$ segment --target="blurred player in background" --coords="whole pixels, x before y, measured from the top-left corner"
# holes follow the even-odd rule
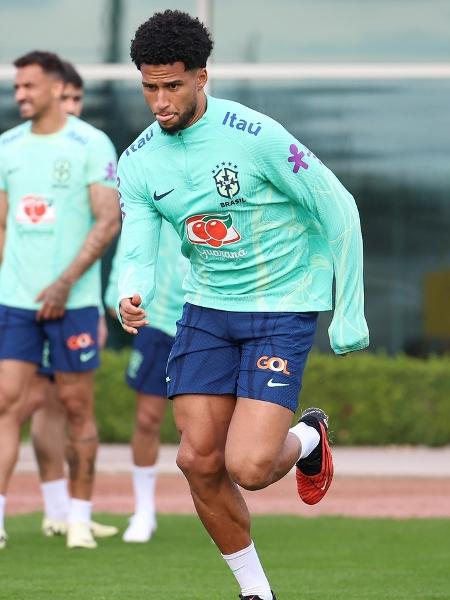
[[[64,405],[58,400],[53,370],[50,363],[49,342],[45,340],[42,363],[32,382],[24,400],[24,419],[32,412],[32,424],[31,429],[33,446],[38,466],[44,505],[44,516],[42,524],[42,530],[45,536],[65,535],[67,531],[67,520],[69,512],[70,500],[67,483],[64,472],[67,415]],[[82,112],[84,88],[82,78],[70,62],[64,62],[64,87],[62,97],[63,107],[66,113],[80,118]],[[103,525],[91,520],[91,528],[95,537],[110,537],[118,532],[116,527]],[[98,343],[100,350],[104,347],[107,337],[107,330],[100,297],[98,306],[100,313],[99,320]]]
[[[185,13],[170,10],[156,14],[138,28],[131,46],[131,58],[141,73],[144,97],[156,119],[120,156],[118,178],[123,214],[121,264],[119,283],[119,311],[125,330],[134,334],[147,323],[147,308],[155,289],[155,269],[162,218],[170,222],[181,237],[183,254],[190,259],[190,269],[183,283],[186,301],[167,366],[168,396],[173,399],[174,418],[182,437],[176,462],[186,476],[198,515],[237,580],[242,600],[275,600],[251,537],[250,515],[238,486],[251,490],[263,489],[281,478],[295,466],[299,497],[309,505],[320,501],[329,488],[334,473],[328,438],[328,418],[322,410],[313,407],[303,411],[299,423],[292,427],[306,361],[313,342],[319,312],[332,309],[333,277],[336,283],[335,308],[329,331],[331,347],[339,355],[367,347],[369,339],[364,313],[362,238],[358,213],[353,197],[311,151],[274,120],[239,103],[205,96],[206,65],[213,43],[205,26]]]
[[[183,302],[182,281],[187,271],[188,261],[181,255],[180,240],[172,226],[164,221],[161,231],[156,280],[156,293],[151,305],[151,325],[141,329],[133,341],[133,347],[126,376],[126,380],[129,386],[136,391],[136,413],[132,444],[132,453],[133,463],[132,474],[135,505],[134,513],[123,536],[124,542],[147,542],[156,528],[155,493],[156,465],[160,442],[160,431],[167,404],[166,366],[176,331],[176,321],[181,317]],[[118,287],[119,249],[114,260],[105,297],[105,303],[114,316],[118,298]]]
[[[67,114],[73,115],[77,117],[81,117],[84,99],[84,86],[82,78],[73,65],[69,61],[64,61],[64,88],[62,98],[63,107]]]
[[[50,362],[54,369],[58,397],[67,410],[68,431],[67,446],[71,497],[68,517],[67,544],[69,548],[96,548],[91,529],[91,501],[98,439],[94,413],[93,374],[98,364],[98,300],[100,296],[99,259],[119,229],[115,168],[116,159],[114,147],[105,134],[65,112],[62,103],[64,87],[64,64],[55,54],[35,51],[16,59],[15,98],[25,123],[0,135],[0,227],[4,243],[0,279],[0,438],[3,444],[0,459],[0,547],[7,545],[3,522],[6,489],[18,455],[22,398],[41,362],[45,339],[49,341]]]

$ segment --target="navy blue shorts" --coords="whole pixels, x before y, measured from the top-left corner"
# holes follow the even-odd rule
[[[138,333],[135,337],[133,343],[133,349],[131,354],[126,376],[126,380],[130,387],[139,392],[163,397],[167,397],[166,370],[167,362],[174,340],[174,338],[157,329],[149,327],[144,327],[139,329]]]
[[[305,364],[312,345],[316,329],[318,313],[232,312],[201,307],[185,303],[182,317],[177,324],[177,333],[167,366],[168,384],[168,397],[182,394],[227,394],[266,401],[283,406],[295,412],[298,406],[298,400]]]
[[[77,309],[68,309],[61,319],[36,321],[36,311],[16,308],[0,305],[0,359],[12,359],[35,363],[41,366],[45,341],[48,340],[48,360],[54,370],[64,372],[81,372],[91,370],[99,366],[98,337],[98,321],[99,315],[97,306]]]

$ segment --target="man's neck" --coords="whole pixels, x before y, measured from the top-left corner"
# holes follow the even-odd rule
[[[202,118],[205,113],[207,109],[207,99],[206,95],[203,91],[199,99],[196,112],[189,123],[185,128],[186,129],[193,125]]]
[[[65,126],[67,119],[66,113],[59,107],[58,108],[43,115],[37,119],[32,121],[32,125],[31,129],[32,133],[40,135],[47,135],[59,132]]]

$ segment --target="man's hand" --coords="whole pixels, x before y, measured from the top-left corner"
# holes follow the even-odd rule
[[[139,294],[134,294],[132,298],[126,298],[121,301],[119,309],[122,320],[122,328],[129,333],[136,335],[138,332],[138,328],[149,324],[146,318],[146,312],[141,308],[139,308],[142,300]]]
[[[60,278],[39,293],[35,300],[37,302],[43,302],[42,306],[37,313],[36,318],[37,320],[46,319],[56,319],[61,318],[64,314],[67,301],[70,292],[71,286],[70,282],[66,279]]]

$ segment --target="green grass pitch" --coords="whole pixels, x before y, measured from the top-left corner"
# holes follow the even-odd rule
[[[439,519],[423,520],[354,519],[333,517],[307,519],[291,516],[261,516],[253,519],[253,536],[270,581],[280,600],[448,600],[450,596],[450,520]],[[238,590],[234,579],[195,516],[161,515],[158,520],[158,530],[150,543],[142,545],[124,544],[119,537],[99,541],[98,550],[66,550],[63,538],[46,539],[39,533],[40,514],[9,517],[6,524],[10,539],[7,549],[0,552],[0,599],[6,600],[237,600]],[[96,519],[125,528],[125,517],[98,514]]]

